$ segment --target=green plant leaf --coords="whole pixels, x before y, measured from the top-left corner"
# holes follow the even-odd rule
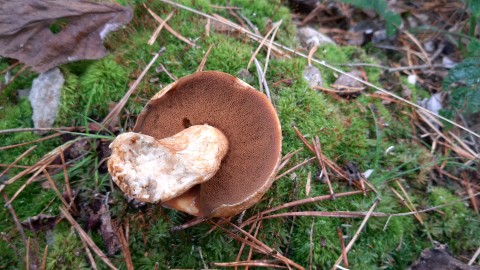
[[[451,69],[448,75],[444,80],[443,89],[450,94],[450,105],[451,109],[459,109],[462,113],[471,114],[480,112],[480,57],[475,57],[471,58],[468,58]]]
[[[402,21],[400,15],[388,9],[388,5],[386,1],[382,0],[340,0],[340,2],[347,3],[359,8],[367,10],[373,10],[385,19],[387,35],[390,37],[394,35],[397,27],[399,27]]]

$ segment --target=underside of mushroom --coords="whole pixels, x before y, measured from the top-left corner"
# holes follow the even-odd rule
[[[167,201],[179,196],[194,186],[207,181],[214,176],[228,150],[228,141],[224,134],[218,129],[208,125],[194,125],[170,137],[159,140],[147,135],[131,132],[121,134],[111,143],[112,155],[108,162],[108,169],[114,181],[123,192],[140,201],[153,203]]]

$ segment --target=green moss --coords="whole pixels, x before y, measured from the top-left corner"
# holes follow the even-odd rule
[[[222,34],[211,31],[209,38],[205,34],[205,19],[184,11],[176,10],[158,1],[144,0],[124,0],[122,4],[135,4],[135,15],[131,24],[107,39],[106,44],[112,55],[97,61],[82,61],[61,66],[65,81],[56,125],[83,125],[87,122],[101,120],[108,112],[108,102],[118,102],[151,59],[153,54],[162,47],[166,48],[131,97],[124,111],[121,126],[128,126],[131,116],[137,114],[150,97],[173,80],[163,72],[157,73],[154,68],[161,62],[174,76],[182,77],[195,71],[210,45],[214,45],[205,66],[205,70],[218,70],[234,75],[246,67],[251,56],[258,44],[236,33]],[[391,192],[388,180],[400,179],[408,191],[414,203],[420,206],[438,205],[456,198],[444,189],[433,189],[428,198],[411,187],[416,187],[423,191],[431,162],[429,151],[411,140],[408,110],[395,104],[384,105],[378,100],[362,95],[354,101],[341,100],[324,93],[311,90],[303,79],[303,71],[307,64],[305,59],[271,57],[267,74],[270,90],[282,124],[283,154],[304,147],[290,126],[294,123],[309,141],[318,134],[323,152],[340,165],[350,162],[356,162],[360,171],[375,168],[377,173],[369,180],[379,189],[382,200],[375,211],[389,213],[408,211]],[[212,225],[206,223],[178,232],[169,232],[172,226],[182,224],[192,219],[188,215],[151,205],[139,209],[131,207],[116,190],[110,196],[112,218],[120,224],[130,223],[129,243],[135,267],[139,269],[153,269],[157,263],[161,268],[204,268],[204,263],[234,261],[241,244],[219,229],[212,230]],[[355,269],[405,269],[428,243],[425,228],[419,224],[413,216],[391,218],[386,227],[387,218],[371,218],[349,254],[349,260]],[[304,266],[309,265],[311,217],[264,220],[257,238]],[[431,214],[426,219],[432,234],[436,239],[451,243],[456,253],[473,248],[479,240],[478,231],[479,224],[463,204],[455,205],[443,215]],[[314,218],[313,253],[313,265],[315,269],[329,268],[341,253],[336,228],[340,227],[351,240],[362,219],[328,218]],[[295,31],[288,9],[280,5],[282,1],[231,0],[230,5],[243,8],[238,12],[248,17],[264,34],[274,21],[284,20],[276,40],[295,48]],[[55,241],[49,252],[48,268],[72,269],[88,267],[88,262],[78,236],[70,231],[68,223],[62,221],[55,229]],[[277,180],[261,202],[247,211],[246,217],[252,216],[260,211],[295,200],[308,197],[305,193],[306,178],[310,171],[314,176],[319,169],[313,163],[296,171],[294,181],[290,176]],[[93,198],[94,192],[105,193],[110,191],[109,176],[96,170],[101,160],[95,149],[68,169],[71,185],[85,198]],[[30,105],[26,99],[18,100],[14,93],[17,88],[28,88],[35,74],[27,73],[1,94],[5,99],[4,109],[0,111],[0,129],[32,126]],[[52,190],[42,190],[37,182],[26,188],[13,204],[21,220],[42,212],[56,214],[60,204]],[[368,211],[375,197],[359,195],[297,207],[299,211]],[[314,56],[331,64],[344,64],[352,61],[374,63],[374,59],[359,48],[328,45],[320,47]],[[171,11],[175,12],[169,23],[175,30],[196,43],[195,47],[188,46],[164,29],[151,47],[146,43],[158,24],[143,7],[143,2],[164,19]],[[217,14],[237,22],[226,10],[216,8],[211,5],[225,5],[222,1],[185,1],[180,2],[201,11]],[[24,159],[20,164],[32,164],[48,151],[60,144],[60,139],[37,144],[37,149]],[[2,146],[41,138],[33,133],[14,133],[0,136]],[[0,244],[0,253],[8,259],[0,261],[0,267],[22,266],[15,259],[14,253],[3,240]],[[3,208],[0,212],[0,231],[12,231],[14,224],[8,211]],[[1,163],[9,163],[29,147],[28,146],[0,152]],[[379,86],[381,69],[365,67],[365,71],[370,82]],[[314,180],[310,196],[328,195],[328,187]],[[326,87],[334,82],[338,73],[321,68]],[[306,149],[294,156],[287,167],[293,166],[311,155]],[[353,189],[333,178],[333,188],[337,193]],[[26,179],[22,179],[7,188],[7,194],[11,196]],[[111,257],[115,265],[126,267],[121,253]],[[102,249],[103,242],[97,231],[90,234]],[[63,178],[61,174],[53,176],[59,187],[63,189]],[[253,85],[258,87],[255,66],[248,71],[254,76]],[[391,154],[385,154],[385,149],[392,145],[396,147]],[[257,58],[264,63],[266,55],[262,50]],[[465,246],[452,242],[456,238],[467,242]],[[271,258],[266,255],[254,253],[256,259]],[[467,229],[464,238],[457,227]],[[16,246],[23,246],[17,235]],[[0,68],[7,65],[1,60]],[[100,269],[104,265],[97,259]],[[27,203],[34,201],[36,206]]]

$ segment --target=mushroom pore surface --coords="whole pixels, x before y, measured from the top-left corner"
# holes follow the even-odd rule
[[[225,216],[235,214],[251,206],[262,196],[271,185],[275,169],[279,161],[281,153],[281,133],[280,124],[275,111],[264,94],[238,79],[228,74],[212,71],[194,73],[180,79],[164,89],[152,98],[138,118],[134,131],[160,139],[172,136],[190,126],[207,124],[220,130],[228,138],[229,148],[216,174],[208,181],[192,188],[185,196],[194,197],[196,206],[199,210],[198,216]]]

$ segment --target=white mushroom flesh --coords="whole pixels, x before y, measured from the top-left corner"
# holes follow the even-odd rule
[[[202,183],[213,177],[220,167],[221,161],[228,151],[228,140],[220,130],[208,125],[194,125],[170,137],[158,140],[150,136],[131,132],[119,135],[111,144],[112,154],[108,162],[109,171],[113,179],[123,192],[143,202],[152,202],[167,201],[180,195],[195,185]]]

